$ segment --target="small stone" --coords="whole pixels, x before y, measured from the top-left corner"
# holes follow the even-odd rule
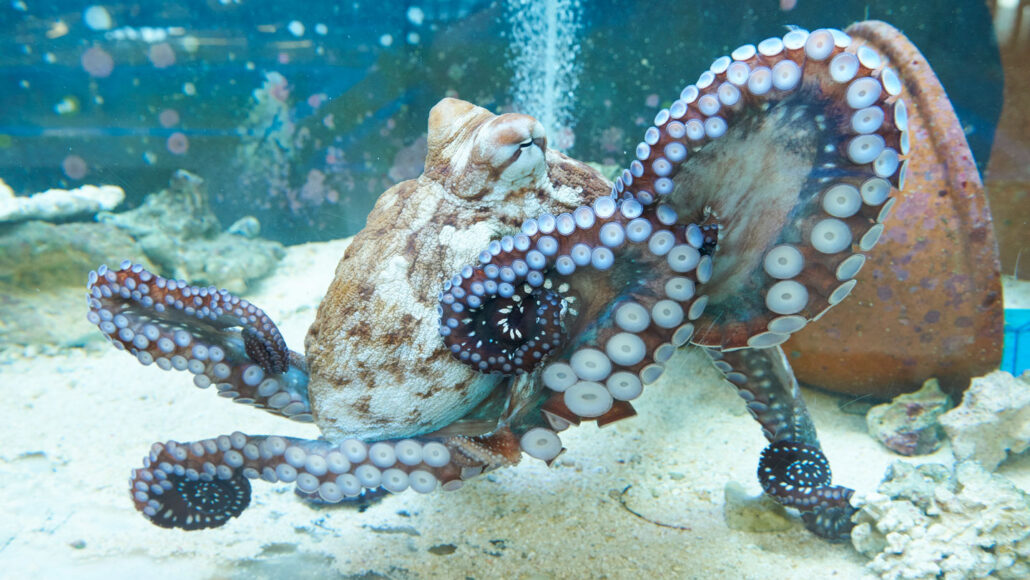
[[[457,549],[456,545],[450,544],[438,544],[427,549],[431,554],[438,555],[449,555],[454,553]]]
[[[728,527],[737,530],[755,532],[767,532],[788,530],[795,526],[784,507],[765,494],[754,496],[749,495],[741,484],[734,482],[728,482],[724,488],[724,518]]]
[[[227,232],[231,234],[238,235],[248,239],[254,239],[258,237],[261,230],[261,226],[259,221],[256,217],[248,215],[236,221],[228,228]]]
[[[913,393],[903,394],[896,397],[889,403],[873,407],[866,415],[868,432],[875,438],[888,448],[902,455],[909,456],[930,454],[940,448],[943,438],[943,431],[937,419],[953,406],[950,397],[941,391],[937,379],[929,379],[923,385],[921,389]]]

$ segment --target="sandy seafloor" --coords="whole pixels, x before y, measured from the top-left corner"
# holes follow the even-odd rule
[[[234,431],[316,437],[316,427],[297,424],[224,400],[192,386],[189,375],[143,366],[100,341],[91,348],[62,351],[53,355],[8,356],[0,368],[4,401],[0,411],[0,577],[6,578],[615,578],[863,578],[866,559],[846,544],[827,544],[797,524],[789,531],[760,533],[731,530],[723,519],[724,484],[735,480],[758,494],[755,468],[765,441],[732,388],[697,356],[677,355],[664,378],[634,403],[640,415],[600,430],[591,423],[562,433],[567,451],[552,469],[534,459],[471,481],[460,492],[392,495],[361,513],[352,507],[314,508],[293,496],[292,485],[255,482],[251,508],[222,528],[197,532],[170,531],[151,525],[134,510],[126,480],[154,441],[200,439]],[[297,351],[344,246],[340,242],[293,247],[275,276],[263,282],[249,297],[279,322],[290,345]],[[864,491],[873,490],[890,462],[899,459],[866,435],[864,417],[839,411],[842,398],[808,390],[806,396],[837,482]],[[999,471],[1030,490],[1030,457],[1011,458]],[[935,454],[905,461],[951,463],[948,446]],[[85,316],[83,303],[68,306]]]

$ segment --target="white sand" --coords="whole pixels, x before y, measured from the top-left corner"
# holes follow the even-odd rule
[[[154,527],[134,510],[126,480],[154,441],[199,439],[234,431],[315,437],[317,430],[219,399],[212,391],[193,388],[188,375],[139,365],[126,354],[99,343],[97,349],[71,351],[54,356],[19,357],[0,367],[5,402],[0,411],[0,578],[291,578],[295,577],[446,578],[862,578],[865,559],[846,544],[827,544],[797,525],[785,532],[751,533],[728,529],[722,516],[723,485],[734,480],[759,493],[754,471],[765,442],[734,391],[696,356],[678,356],[664,378],[634,403],[640,415],[601,430],[592,424],[563,433],[567,452],[551,470],[535,460],[474,480],[456,493],[392,495],[362,513],[352,508],[312,508],[292,495],[292,486],[255,482],[252,506],[224,527],[200,532],[172,531]],[[303,349],[303,335],[344,247],[338,243],[292,247],[282,268],[251,297],[278,321],[293,349]],[[894,457],[865,434],[864,417],[840,413],[837,397],[809,391],[805,393],[837,482],[862,490],[873,490]],[[1030,459],[1011,460],[1001,472],[1030,488]],[[684,528],[663,527],[634,516],[617,501],[625,487],[624,502],[653,521]],[[913,462],[952,461],[947,447],[933,455]],[[85,315],[81,301],[68,308]]]

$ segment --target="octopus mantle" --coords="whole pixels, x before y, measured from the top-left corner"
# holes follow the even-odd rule
[[[475,261],[490,241],[518,230],[527,216],[571,211],[588,199],[609,191],[611,187],[595,170],[544,147],[543,127],[531,117],[520,115],[495,116],[484,109],[447,98],[431,110],[429,126],[429,152],[423,177],[396,185],[381,196],[370,215],[366,227],[356,235],[339,266],[306,340],[314,414],[327,438],[339,440],[349,436],[380,439],[417,435],[440,429],[465,415],[498,385],[501,377],[479,373],[468,365],[456,364],[439,339],[437,310],[441,284],[450,274]]]

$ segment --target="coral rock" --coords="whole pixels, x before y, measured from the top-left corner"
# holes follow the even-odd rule
[[[989,471],[993,471],[1011,453],[1020,453],[1030,447],[1030,373],[1024,373],[1019,379],[1004,371],[998,371],[974,380],[965,394],[961,405],[941,417],[940,421],[952,442],[953,453],[958,460],[970,459],[978,461]]]
[[[46,220],[51,221],[87,217],[101,211],[114,209],[124,200],[125,194],[121,187],[110,185],[86,185],[72,190],[52,189],[26,197],[15,195],[12,189],[0,179],[0,223],[7,223],[31,220]]]
[[[154,235],[191,238],[215,235],[221,227],[211,209],[203,179],[184,170],[178,170],[173,175],[167,189],[148,195],[142,204],[137,208],[117,214],[104,213],[97,216],[98,221],[115,225],[139,239]]]
[[[852,533],[852,542],[856,549],[872,559],[867,568],[886,579],[957,579],[991,577],[1006,578],[1028,578],[1030,570],[1030,497],[1005,478],[988,472],[975,462],[961,462],[952,472],[942,465],[930,464],[917,467],[897,461],[890,467],[879,493],[867,497],[854,518],[857,524]]]
[[[244,218],[232,226],[229,232],[220,232],[221,225],[211,208],[203,178],[179,169],[172,177],[168,188],[148,196],[139,208],[120,213],[102,213],[97,216],[98,221],[116,226],[136,238],[148,258],[170,277],[223,287],[233,292],[245,292],[249,281],[259,279],[269,274],[284,255],[282,244],[256,237],[261,227],[255,218]]]
[[[921,389],[915,393],[899,395],[890,403],[876,406],[870,409],[866,417],[868,430],[870,434],[888,448],[902,455],[908,456],[929,454],[937,450],[940,446],[943,439],[943,431],[937,419],[952,407],[951,398],[942,392],[936,379],[930,379],[924,383]]]

